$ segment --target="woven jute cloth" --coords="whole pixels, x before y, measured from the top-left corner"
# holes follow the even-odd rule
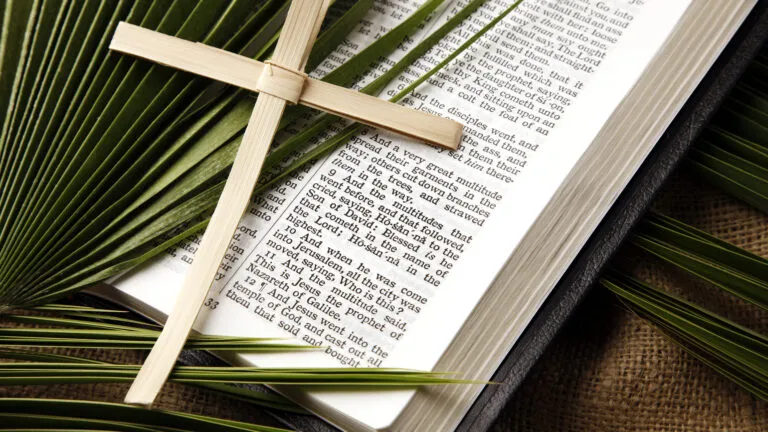
[[[493,431],[768,431],[768,406],[700,363],[640,318],[627,311],[613,295],[596,286],[537,364],[506,408]],[[654,204],[655,209],[768,258],[768,217],[704,184],[699,180],[683,172],[674,176]],[[671,291],[764,334],[768,333],[768,314],[627,246],[618,255],[616,264],[654,285]],[[279,425],[257,408],[194,387],[169,384],[159,398],[156,407],[272,425]],[[0,388],[1,397],[75,398],[119,402],[129,386],[121,384],[94,385],[14,386]],[[125,363],[139,363],[142,355],[132,352],[104,351],[95,354],[102,360]]]
[[[497,431],[768,431],[768,406],[698,361],[646,322],[623,307],[614,295],[596,286],[535,367],[507,407],[503,419],[495,426]],[[678,219],[762,256],[768,256],[768,216],[737,201],[682,170],[673,177],[653,204],[655,210]],[[768,333],[768,314],[761,310],[626,245],[616,258],[614,264],[657,287],[663,288],[764,334]]]

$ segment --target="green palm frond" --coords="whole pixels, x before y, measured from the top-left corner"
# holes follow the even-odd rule
[[[413,388],[424,385],[455,384],[484,384],[484,382],[448,378],[445,374],[398,369],[376,368],[272,368],[238,367],[176,366],[170,376],[171,380],[182,383],[201,384],[215,383],[224,384],[260,384],[281,385],[351,387],[384,387]],[[141,365],[73,363],[65,362],[31,362],[17,363],[0,363],[0,385],[109,383],[133,381]]]
[[[628,307],[656,326],[678,343],[687,351],[717,371],[763,400],[768,400],[768,338],[695,305],[632,278],[618,274],[608,276],[601,280],[601,285],[618,295]]]
[[[730,95],[688,157],[687,164],[703,178],[730,194],[764,212],[768,211],[768,68],[759,57],[752,64]]]
[[[621,273],[613,273],[601,280],[601,285],[617,294],[625,305],[657,327],[692,355],[759,398],[768,401],[768,341],[766,337],[707,310]],[[702,178],[736,198],[768,214],[768,65],[767,61],[768,47],[764,47],[706,129],[687,157],[686,165]],[[768,308],[768,260],[726,242],[671,217],[651,212],[632,234],[629,241],[643,250],[721,289],[747,301],[764,311]]]
[[[158,326],[127,317],[120,317],[114,310],[95,309],[83,306],[72,306],[53,304],[34,309],[45,313],[30,313],[8,314],[0,316],[0,323],[7,322],[0,329],[0,348],[29,346],[40,347],[93,348],[104,349],[133,349],[150,350],[161,332]],[[264,352],[307,350],[317,349],[313,346],[285,344],[274,338],[232,337],[226,336],[192,334],[184,348],[191,349],[226,351],[233,350],[247,352]],[[7,325],[9,323],[26,324],[25,327]]]
[[[97,430],[150,432],[197,431],[226,432],[287,432],[283,429],[256,425],[246,423],[166,410],[149,410],[130,405],[99,402],[46,399],[30,399],[0,398],[0,431],[54,431]]]
[[[736,247],[702,231],[669,217],[652,212],[643,221],[630,238],[630,242],[644,250],[764,309],[768,309],[768,260]]]
[[[1,319],[32,327],[0,327],[0,358],[26,361],[19,363],[0,363],[0,385],[25,384],[131,382],[141,365],[112,364],[85,358],[18,349],[22,347],[37,348],[146,349],[150,349],[159,335],[159,329],[145,326],[144,322],[123,317],[118,323],[110,322],[117,315],[108,309],[93,309],[83,306],[71,306],[54,304],[39,307],[48,314],[23,314],[5,315]],[[470,382],[452,378],[448,374],[399,369],[373,368],[269,368],[221,366],[176,366],[170,380],[195,384],[214,384],[233,383],[252,384],[372,386],[408,387],[430,384],[453,384]],[[313,350],[317,347],[302,345],[284,345],[273,339],[248,338],[204,335],[193,335],[184,348],[222,351],[233,350],[240,352],[266,352],[304,350]]]
[[[251,404],[267,408],[302,413],[306,412],[289,400],[275,393],[266,391],[259,391],[239,386],[210,382],[196,382],[187,384],[213,391]],[[109,363],[81,357],[26,350],[0,349],[0,358],[5,359],[35,363],[60,364],[64,370],[70,366],[80,364],[103,365],[110,365]],[[17,374],[11,381],[21,382],[25,385],[34,384],[51,384],[47,380],[36,377],[35,382],[25,381]],[[78,379],[73,379],[67,383],[76,383]],[[55,377],[61,383],[63,377]],[[32,363],[14,363],[27,365]],[[5,377],[1,372],[0,376]]]

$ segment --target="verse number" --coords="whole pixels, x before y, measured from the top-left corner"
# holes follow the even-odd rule
[[[218,306],[219,302],[214,300],[213,298],[208,298],[204,304],[204,306],[205,306],[212,310],[217,308],[216,307]]]

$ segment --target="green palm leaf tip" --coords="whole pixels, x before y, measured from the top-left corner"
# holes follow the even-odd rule
[[[447,378],[445,374],[397,369],[380,369],[352,368],[334,369],[312,368],[292,369],[274,368],[238,367],[227,366],[211,367],[176,366],[170,376],[173,381],[197,385],[210,384],[228,384],[235,383],[306,386],[371,388],[380,387],[413,388],[425,385],[466,384],[485,384],[485,382]],[[0,384],[5,385],[108,383],[133,382],[141,366],[137,364],[94,364],[78,362],[42,362],[22,363],[0,363]]]
[[[768,260],[736,247],[702,231],[669,217],[654,213],[650,213],[630,238],[630,242],[644,250],[668,262],[764,309],[768,309]]]
[[[626,306],[657,327],[695,357],[726,377],[761,399],[768,400],[768,338],[699,307],[625,275],[613,273],[601,280],[600,284],[619,296]]]
[[[21,75],[24,65],[23,59],[27,57],[26,53],[29,48],[31,33],[25,32],[27,22],[35,16],[36,2],[25,0],[10,0],[3,2],[3,10],[0,16],[2,20],[2,32],[0,32],[0,79],[0,107],[10,107],[11,101],[15,101]],[[5,154],[7,147],[3,145],[7,121],[5,112],[0,112],[0,119],[4,119],[0,128],[0,155]]]
[[[768,82],[766,78],[768,69],[758,58],[747,71],[718,112],[708,129],[692,149],[687,159],[687,164],[709,182],[731,195],[764,212],[768,212]]]

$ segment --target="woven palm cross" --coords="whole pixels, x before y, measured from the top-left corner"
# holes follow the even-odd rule
[[[457,149],[462,133],[462,125],[454,121],[413,110],[364,94],[309,78],[303,71],[312,46],[331,0],[293,0],[272,59],[264,63],[201,44],[190,42],[121,22],[111,42],[110,49],[135,56],[260,93],[251,115],[230,174],[172,311],[161,334],[125,398],[127,403],[150,406],[166,381],[187,338],[241,217],[248,205],[265,157],[286,106],[297,103],[408,136],[427,143],[451,149]]]

